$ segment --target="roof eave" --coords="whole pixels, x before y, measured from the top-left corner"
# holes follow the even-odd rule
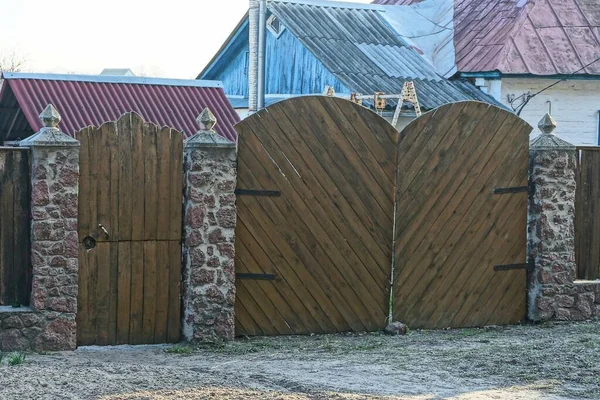
[[[202,79],[211,72],[211,70],[224,56],[229,48],[238,40],[241,33],[249,22],[249,15],[247,11],[226,40],[215,54],[212,59],[208,62],[204,68],[198,75],[195,79]]]

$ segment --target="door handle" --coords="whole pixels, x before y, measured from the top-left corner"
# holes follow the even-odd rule
[[[110,236],[108,231],[107,230],[103,225],[103,224],[100,223],[98,226],[105,234],[108,238]]]

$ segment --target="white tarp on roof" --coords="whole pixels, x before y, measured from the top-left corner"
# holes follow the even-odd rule
[[[415,47],[438,71],[442,75],[447,78],[455,74],[457,70],[455,60],[454,35],[454,0],[426,0],[412,5],[380,6],[382,14],[387,21],[407,42]]]

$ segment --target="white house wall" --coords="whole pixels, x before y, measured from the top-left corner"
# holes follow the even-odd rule
[[[523,110],[520,116],[530,124],[535,127],[532,138],[540,134],[536,126],[548,109],[547,101],[551,101],[552,107],[552,114],[558,126],[554,133],[563,139],[575,145],[598,145],[598,110],[600,110],[600,80],[569,80],[562,82],[533,98]],[[519,96],[527,92],[534,93],[555,82],[557,80],[545,79],[515,78],[503,78],[501,82],[501,102],[509,106],[508,96]]]

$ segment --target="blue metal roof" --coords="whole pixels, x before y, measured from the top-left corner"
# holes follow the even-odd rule
[[[467,82],[446,79],[439,74],[434,67],[401,37],[384,18],[382,6],[376,6],[319,1],[309,3],[289,1],[269,1],[268,8],[302,43],[317,58],[345,85],[355,93],[370,94],[378,91],[393,94],[400,93],[405,81],[414,81],[419,101],[422,107],[430,109],[452,102],[467,100],[478,100],[502,106],[495,100]],[[390,100],[390,105],[396,104]]]

